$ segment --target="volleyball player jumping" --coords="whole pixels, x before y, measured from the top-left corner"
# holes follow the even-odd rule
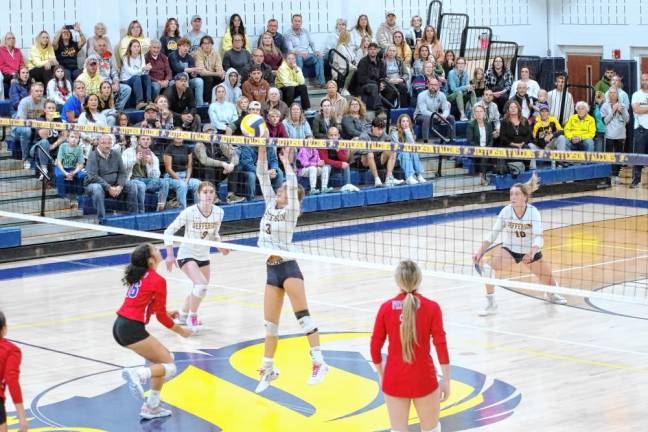
[[[173,355],[153,336],[148,333],[145,327],[153,313],[161,324],[184,337],[189,337],[192,333],[189,329],[175,325],[173,319],[178,312],[166,312],[166,280],[155,271],[162,259],[159,251],[149,243],[136,247],[131,256],[131,262],[127,267],[122,281],[128,288],[124,302],[117,312],[118,316],[113,327],[113,336],[119,345],[129,348],[149,362],[149,366],[123,369],[122,375],[137,396],[144,399],[143,383],[150,379],[150,389],[149,394],[140,411],[140,416],[146,419],[170,416],[172,412],[160,406],[160,394],[164,381],[173,377],[176,373]]]
[[[211,182],[204,181],[199,184],[198,191],[199,202],[183,210],[164,232],[167,255],[165,260],[168,271],[172,270],[173,266],[178,265],[192,282],[192,287],[188,290],[186,298],[178,319],[179,324],[188,326],[193,332],[198,332],[199,324],[197,313],[199,307],[206,294],[210,278],[210,247],[201,245],[186,243],[181,244],[178,251],[177,264],[174,256],[172,236],[183,227],[185,228],[184,237],[191,239],[213,240],[220,241],[219,231],[224,213],[222,209],[214,205],[217,191]],[[225,256],[229,253],[229,249],[219,248],[220,252]]]
[[[510,271],[514,264],[524,263],[539,280],[543,284],[555,286],[556,282],[553,276],[550,264],[544,260],[541,250],[543,243],[543,232],[540,214],[536,207],[529,203],[531,196],[539,187],[539,178],[535,174],[525,183],[515,183],[510,190],[510,204],[501,210],[489,235],[483,242],[479,250],[473,257],[474,264],[478,264],[484,254],[502,232],[502,247],[495,250],[490,263],[483,266],[483,275],[487,277],[495,277],[496,273],[502,271]],[[481,317],[495,314],[498,307],[494,298],[495,285],[486,284],[486,296],[487,302],[485,308],[478,313]],[[546,298],[551,302],[558,304],[566,304],[566,299],[555,293],[545,293]]]
[[[321,351],[318,326],[309,314],[302,273],[296,260],[273,255],[267,259],[267,281],[264,298],[264,311],[266,332],[263,363],[260,372],[260,380],[256,389],[257,393],[263,392],[279,374],[279,370],[274,367],[274,357],[278,342],[278,326],[285,293],[289,299],[296,317],[309,342],[312,362],[311,376],[307,383],[312,384],[321,383],[328,370]],[[283,166],[287,181],[275,193],[272,187],[268,170],[266,147],[260,147],[258,152],[257,173],[266,206],[265,212],[261,221],[258,247],[277,250],[277,252],[293,250],[292,238],[300,212],[301,202],[304,196],[304,190],[298,183],[297,178],[289,159],[289,152],[286,148],[278,153]]]

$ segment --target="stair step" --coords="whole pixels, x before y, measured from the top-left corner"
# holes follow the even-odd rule
[[[21,226],[21,243],[24,245],[38,244],[57,241],[96,237],[108,235],[104,232],[79,229],[80,228],[48,224],[27,224]],[[96,223],[96,217],[92,216],[86,216],[74,219],[75,222]]]
[[[0,151],[0,159],[7,159],[12,157],[13,153],[4,149],[3,149],[1,150]]]
[[[464,176],[469,173],[466,169],[460,168],[442,168],[441,172],[443,177],[455,177]],[[427,169],[426,170],[424,166],[424,177],[431,177],[436,176],[438,170],[434,167],[431,169]]]
[[[6,158],[4,159],[0,159],[0,171],[11,170],[18,170],[23,168],[23,162],[22,160],[10,159]]]
[[[19,178],[23,177],[25,178],[29,178],[34,176],[34,171],[30,169],[28,170],[22,168],[22,161],[19,169],[12,169],[0,170],[0,180],[8,179],[13,178]]]
[[[45,217],[55,218],[59,219],[66,218],[72,218],[79,217],[83,215],[83,211],[79,209],[65,208],[64,209],[48,211],[45,212]],[[12,226],[23,225],[29,223],[23,219],[0,217],[0,226],[4,227],[14,225]],[[27,213],[27,214],[36,216],[40,216],[40,206],[37,211]],[[26,213],[23,211],[18,211],[18,213]],[[13,211],[11,210],[5,210],[8,211]]]
[[[18,191],[4,190],[4,187],[0,187],[0,203],[13,201],[19,204],[20,200],[29,199],[40,198],[42,193],[41,188],[33,189],[29,189]],[[59,196],[56,189],[50,188],[46,190],[46,199],[54,198]]]
[[[12,193],[22,191],[27,191],[36,189],[40,190],[41,185],[41,181],[31,175],[30,177],[21,178],[17,178],[2,180],[2,185],[0,189],[3,192]]]
[[[27,200],[8,202],[0,202],[0,210],[4,211],[20,213],[36,214],[40,213],[41,203],[40,199],[31,199]],[[70,200],[61,198],[50,198],[45,201],[45,212],[64,210],[70,209],[71,205]]]
[[[472,176],[462,175],[463,176],[446,177],[442,177],[434,180],[434,190],[456,190],[478,186],[479,186],[481,181],[480,177],[476,176]]]
[[[437,190],[435,187],[433,190],[433,197],[450,196],[466,194],[482,192],[496,190],[496,186],[488,185],[484,186],[478,185],[480,186],[469,187],[458,189],[445,189]]]

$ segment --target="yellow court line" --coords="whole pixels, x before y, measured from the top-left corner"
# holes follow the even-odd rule
[[[78,315],[74,316],[68,316],[67,318],[48,320],[27,323],[23,324],[11,325],[11,330],[29,329],[33,328],[46,327],[59,324],[63,324],[73,322],[84,321],[91,320],[99,318],[104,318],[112,315],[115,316],[116,311],[112,309],[108,311],[97,312],[89,314]]]

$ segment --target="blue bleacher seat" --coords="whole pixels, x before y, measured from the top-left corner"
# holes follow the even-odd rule
[[[223,221],[227,221],[240,220],[242,215],[241,206],[240,204],[230,204],[221,206],[224,212],[224,217]]]
[[[317,197],[318,207],[318,211],[337,209],[342,207],[342,201],[341,197],[343,194],[339,192],[322,194]]]
[[[261,218],[265,210],[265,202],[262,200],[257,200],[238,204],[241,209],[241,219],[252,219]]]
[[[181,210],[179,209],[170,209],[172,210],[167,210],[163,212],[162,211],[163,219],[163,224],[162,228],[165,228],[169,226],[177,217],[180,214]]]
[[[433,197],[433,182],[425,182],[427,183],[422,183],[414,185],[409,186],[409,190],[411,198],[415,200],[418,199],[425,199]]]
[[[389,197],[387,188],[373,188],[369,189],[366,189],[361,192],[365,194],[365,201],[367,205],[383,204],[388,202]]]
[[[136,215],[119,215],[117,216],[109,216],[105,218],[102,223],[105,225],[118,228],[130,229],[133,230],[137,229],[136,222]]]
[[[354,192],[342,193],[341,200],[341,204],[342,208],[346,208],[364,206],[366,198],[366,194],[362,191],[358,192]]]
[[[306,196],[302,202],[302,211],[306,213],[307,212],[312,212],[317,211],[318,204],[317,201],[317,196]]]
[[[410,199],[410,194],[409,185],[403,185],[399,186],[386,188],[388,195],[388,202],[399,202],[406,201]]]
[[[135,221],[136,229],[146,231],[150,231],[159,230],[163,228],[164,217],[161,212],[153,212],[149,213],[139,214],[135,216]]]
[[[3,228],[0,228],[0,249],[5,248],[16,247],[21,245],[21,230],[16,227],[7,227]]]

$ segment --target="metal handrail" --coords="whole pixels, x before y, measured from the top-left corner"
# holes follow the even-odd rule
[[[435,4],[439,4],[439,11],[437,19],[437,21],[434,27],[435,27],[437,31],[437,36],[440,29],[439,28],[441,24],[441,17],[443,9],[442,6],[443,6],[441,1],[439,0],[432,0],[428,6],[427,13],[426,22],[429,26],[431,24],[430,20],[431,20],[432,9]]]
[[[341,53],[337,49],[333,48],[329,52],[329,65],[331,69],[338,73],[338,87],[342,88],[350,71],[350,63],[348,59]],[[340,70],[334,65],[333,56],[332,54],[336,54],[341,57],[344,61],[346,65],[346,70],[344,73]],[[342,83],[342,86],[339,84]]]
[[[43,167],[37,162],[35,163],[36,169],[42,176],[41,183],[41,203],[40,216],[45,216],[45,205],[46,197],[47,183],[52,180],[49,175],[47,167]],[[35,147],[36,159],[38,159],[38,151],[45,155],[48,160],[48,166],[53,160],[51,155],[46,152],[38,143]]]

